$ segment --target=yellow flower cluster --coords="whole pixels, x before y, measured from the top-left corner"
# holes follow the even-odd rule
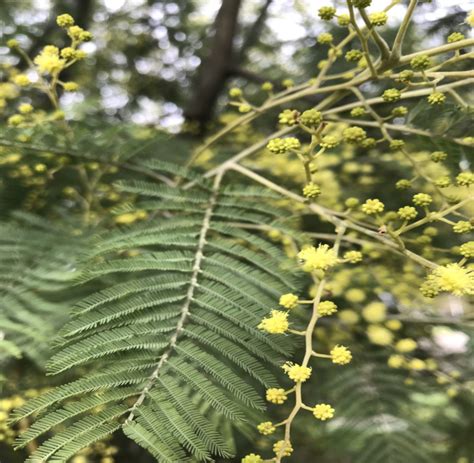
[[[362,211],[366,214],[371,215],[377,214],[383,212],[385,206],[384,205],[380,200],[376,199],[368,199],[361,207]]]
[[[298,296],[292,293],[288,293],[282,295],[279,300],[279,304],[284,307],[288,309],[292,309],[296,307],[298,304]]]
[[[334,7],[330,6],[323,6],[318,10],[318,14],[321,19],[327,21],[332,19],[336,14],[336,10]]]
[[[472,172],[462,172],[456,176],[456,183],[460,186],[470,186],[474,184],[474,173]]]
[[[374,344],[382,346],[386,346],[391,344],[393,340],[393,335],[391,331],[384,327],[379,325],[373,324],[375,325],[369,325],[367,329],[367,334],[369,341]]]
[[[283,369],[290,379],[297,383],[306,381],[311,377],[312,368],[306,366],[295,364],[288,362],[283,365]]]
[[[432,272],[430,280],[435,286],[438,291],[446,291],[458,296],[467,295],[474,295],[474,269],[466,267],[454,263],[443,266],[440,266]]]
[[[273,446],[273,450],[276,455],[290,456],[293,452],[293,448],[290,442],[288,441],[282,440],[278,440]]]
[[[321,193],[321,188],[316,184],[312,182],[311,182],[307,184],[306,184],[303,189],[303,195],[307,198],[314,198],[318,197]]]
[[[232,98],[237,98],[241,97],[243,93],[241,89],[236,87],[234,87],[229,90],[229,96]]]
[[[352,358],[352,356],[351,352],[347,347],[340,345],[336,345],[330,352],[331,358],[333,363],[336,364],[341,365],[345,365],[351,362]]]
[[[405,359],[402,355],[394,354],[389,357],[387,361],[387,365],[391,368],[397,369],[402,367],[405,363]]]
[[[339,144],[340,140],[335,136],[331,135],[325,135],[322,139],[320,143],[320,146],[325,149],[330,149],[335,147]]]
[[[335,251],[325,244],[319,244],[317,248],[310,246],[303,248],[297,255],[303,264],[303,270],[310,272],[316,270],[320,270],[325,271],[334,266],[339,262]]]
[[[432,105],[439,105],[444,103],[446,99],[446,95],[440,92],[433,92],[427,97],[427,101]]]
[[[401,98],[401,94],[399,90],[394,88],[392,88],[384,91],[382,97],[386,102],[392,102],[397,101]]]
[[[241,463],[263,463],[264,460],[263,460],[261,456],[253,453],[252,453],[242,458]]]
[[[398,209],[397,213],[400,218],[404,220],[410,220],[415,219],[418,213],[416,209],[414,207],[410,206],[405,206]]]
[[[135,222],[138,220],[142,220],[147,218],[148,217],[148,213],[146,211],[142,210],[136,210],[138,211],[121,214],[115,217],[114,220],[116,224],[125,225],[127,225]]]
[[[386,319],[386,313],[387,309],[385,305],[381,302],[372,302],[365,307],[362,311],[362,315],[367,322],[372,323],[380,323]]]
[[[313,414],[315,418],[320,420],[323,421],[333,418],[335,411],[333,407],[327,404],[322,403],[314,406],[313,410]]]
[[[322,316],[326,316],[331,315],[337,312],[337,306],[334,302],[330,301],[321,301],[318,305],[317,310],[319,315]]]
[[[431,195],[424,193],[418,193],[413,196],[413,203],[421,207],[425,207],[432,203],[432,199]]]
[[[279,114],[279,123],[283,125],[293,126],[294,125],[298,123],[299,112],[296,110],[287,109],[285,110]]]
[[[276,138],[269,141],[267,145],[267,149],[271,152],[275,154],[283,154],[287,153],[292,150],[296,150],[300,148],[301,145],[298,139],[294,137],[287,137],[285,138]]]
[[[369,15],[369,19],[371,23],[375,26],[382,26],[386,24],[388,19],[388,16],[386,12],[374,12]]]
[[[402,339],[398,341],[395,345],[395,349],[400,352],[403,353],[408,353],[414,351],[417,347],[417,343],[415,340],[408,338],[404,339]]]
[[[266,400],[274,404],[282,405],[287,399],[288,398],[283,388],[269,388],[266,392]]]
[[[274,433],[276,429],[272,422],[268,421],[267,422],[263,422],[258,425],[257,428],[260,433],[264,435],[269,435]]]
[[[363,257],[362,253],[358,251],[348,251],[344,253],[343,258],[348,262],[354,264],[358,263],[362,261]]]
[[[474,257],[474,241],[469,241],[460,246],[460,248],[459,253],[465,257],[466,258],[470,258]]]
[[[64,68],[66,61],[60,57],[58,48],[51,45],[46,45],[43,49],[34,59],[34,63],[37,65],[38,71],[42,74],[56,74]]]
[[[300,117],[300,122],[304,125],[308,127],[313,128],[317,127],[321,123],[323,118],[321,112],[315,109],[310,109],[303,112]]]
[[[344,139],[346,142],[354,144],[359,143],[366,139],[367,135],[366,131],[360,127],[356,126],[352,126],[354,127],[349,127],[345,129],[344,129],[342,134]]]
[[[28,76],[24,74],[18,74],[12,77],[12,82],[20,87],[23,87],[28,86],[31,82]]]
[[[276,310],[272,310],[270,317],[264,318],[258,326],[259,329],[266,331],[271,334],[281,334],[286,333],[289,327],[288,316],[288,312],[280,311]]]

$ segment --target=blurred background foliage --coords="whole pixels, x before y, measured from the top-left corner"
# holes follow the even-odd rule
[[[12,452],[10,442],[17,430],[6,426],[6,412],[53,383],[43,375],[52,336],[67,318],[72,304],[83,292],[67,278],[82,253],[98,232],[111,227],[148,219],[147,213],[125,214],[119,208],[134,201],[133,196],[115,191],[114,181],[157,175],[142,166],[144,161],[154,159],[184,163],[204,137],[236,118],[236,111],[228,107],[227,89],[241,86],[250,102],[261,102],[267,97],[260,84],[269,80],[280,90],[285,78],[301,84],[317,74],[317,63],[326,57],[326,48],[316,45],[315,36],[328,26],[317,19],[314,1],[233,0],[213,1],[102,0],[22,1],[4,0],[0,5],[0,95],[8,100],[1,116],[4,122],[15,110],[17,94],[5,96],[10,65],[24,71],[24,63],[4,45],[9,38],[16,38],[31,57],[47,44],[64,45],[64,35],[54,22],[57,14],[70,13],[79,25],[92,32],[95,39],[82,47],[90,56],[67,70],[65,79],[79,83],[80,91],[60,96],[71,136],[62,134],[53,120],[24,129],[9,128],[2,122],[0,136],[0,363],[3,382],[0,404],[0,462],[23,462],[24,454]],[[359,242],[370,260],[362,271],[337,271],[331,292],[342,311],[336,322],[324,322],[316,335],[322,346],[342,342],[352,348],[355,360],[347,369],[319,368],[311,386],[315,400],[336,404],[339,418],[323,425],[314,425],[312,416],[299,422],[292,462],[345,463],[408,463],[412,462],[467,463],[474,461],[472,384],[473,310],[465,301],[447,297],[427,306],[416,297],[421,271],[394,255],[387,255],[375,246]],[[338,209],[347,196],[380,197],[389,207],[409,193],[395,189],[387,180],[404,178],[409,169],[401,158],[377,149],[361,152],[354,148],[342,147],[326,157],[317,178],[326,193],[320,203]],[[437,134],[436,138],[412,137],[409,148],[428,163],[428,152],[442,149],[450,154],[446,165],[431,163],[428,167],[441,176],[460,163],[472,162],[472,149],[449,142],[448,138],[472,135],[472,114],[462,112],[451,102],[441,111],[416,102],[410,108],[409,124],[421,129],[427,126]],[[443,43],[452,30],[469,33],[463,19],[474,3],[435,0],[421,3],[408,36],[405,52]],[[202,156],[198,168],[207,169],[275,130],[277,110],[261,117],[252,127],[240,128]],[[74,458],[73,463],[151,462],[143,450],[117,436]],[[302,184],[300,165],[285,158],[271,159],[263,151],[246,163],[291,189]],[[436,234],[427,226],[412,248],[427,257],[434,247],[448,254],[458,244],[447,229]],[[396,340],[413,337],[419,346],[410,355],[426,362],[423,368],[394,368],[389,361]],[[286,222],[317,238],[331,231],[328,225],[309,215],[299,222],[289,207]],[[239,455],[270,445],[250,427],[235,435]],[[391,336],[389,343],[376,342],[368,336],[370,325],[384,326]],[[51,111],[45,97],[32,91],[21,96],[39,110]],[[368,305],[375,302],[386,307],[377,319],[363,313]],[[394,9],[386,35],[394,36],[402,10]],[[274,232],[273,238],[292,253],[286,233]],[[367,95],[378,95],[385,87],[384,81],[363,89]],[[273,422],[287,415],[287,406],[269,410]],[[313,106],[318,99],[309,98],[294,105],[297,110]],[[333,69],[341,73],[348,69],[343,61]],[[342,37],[343,28],[331,30],[337,40]],[[459,70],[469,69],[467,60],[457,65]]]

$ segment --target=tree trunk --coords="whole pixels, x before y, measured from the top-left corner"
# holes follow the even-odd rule
[[[238,23],[237,19],[242,0],[223,0],[215,21],[215,31],[210,50],[208,55],[201,65],[197,83],[195,87],[195,91],[187,108],[185,111],[185,115],[188,120],[197,122],[202,129],[212,116],[213,109],[219,95],[224,87],[227,76],[233,60],[233,43]]]

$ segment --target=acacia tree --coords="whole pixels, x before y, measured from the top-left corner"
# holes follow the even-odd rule
[[[342,11],[327,5],[317,11],[321,21],[337,23],[337,30],[318,35],[317,46],[327,51],[315,77],[299,84],[288,78],[277,93],[272,82],[263,82],[260,95],[249,96],[240,86],[229,89],[230,103],[240,113],[197,148],[147,128],[93,121],[67,121],[61,108],[60,93],[78,91],[77,83],[63,80],[63,72],[87,56],[81,47],[93,37],[68,14],[57,16],[57,24],[71,40],[65,48],[48,45],[31,58],[14,38],[7,45],[22,57],[29,69],[6,68],[2,88],[8,118],[2,137],[3,188],[21,188],[23,205],[6,224],[2,233],[2,351],[13,370],[11,357],[25,356],[59,377],[44,383],[46,390],[5,398],[1,407],[12,414],[12,426],[1,435],[27,451],[29,462],[98,460],[109,463],[124,450],[102,444],[120,431],[159,462],[207,461],[217,456],[224,461],[235,455],[234,434],[249,434],[258,448],[236,458],[243,463],[309,461],[314,450],[305,440],[326,435],[327,446],[316,447],[322,461],[443,461],[473,457],[466,443],[453,441],[441,447],[431,445],[446,431],[413,411],[417,406],[417,391],[443,391],[468,414],[473,405],[466,396],[470,385],[455,363],[470,372],[466,357],[452,358],[436,344],[438,326],[456,325],[469,332],[464,317],[442,316],[443,300],[460,308],[474,292],[472,210],[474,174],[469,170],[473,139],[466,131],[470,124],[469,87],[474,81],[468,65],[474,40],[453,30],[442,45],[406,53],[403,47],[418,1],[411,0],[393,38],[383,33],[397,0],[374,12],[370,0],[349,0]],[[26,99],[31,92],[42,92],[49,100],[51,111],[36,110]],[[169,160],[177,150],[192,151],[184,166]],[[270,134],[260,122],[266,118],[278,121],[278,129]],[[45,211],[42,218],[23,212],[28,205]],[[256,440],[255,430],[270,438]],[[266,410],[264,399],[278,406]],[[473,13],[464,20],[472,27]]]

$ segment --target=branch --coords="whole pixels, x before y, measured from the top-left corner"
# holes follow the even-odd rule
[[[221,6],[215,20],[215,32],[208,57],[203,62],[200,67],[200,71],[194,94],[185,111],[186,118],[198,122],[201,128],[208,122],[210,118],[217,99],[223,88],[228,75],[228,71],[233,59],[233,44],[237,26],[237,21],[241,0],[222,0]]]
[[[394,41],[390,58],[390,63],[397,63],[399,60],[401,55],[403,43],[415,8],[417,6],[418,0],[410,0],[409,6],[398,31]]]
[[[451,88],[474,84],[474,78],[470,78],[466,79],[462,79],[462,80],[439,86],[436,89],[441,92],[445,91]],[[423,89],[405,92],[401,94],[401,99],[407,99],[430,94],[432,91],[432,87]],[[347,111],[356,107],[360,106],[360,102],[354,102],[327,110],[324,115],[336,114],[342,112]],[[376,104],[382,103],[386,103],[382,97],[374,97],[376,98],[366,99],[367,103],[371,105]],[[343,86],[346,87],[350,85],[354,86],[354,83],[347,83]]]
[[[474,46],[474,38],[469,38],[456,42],[445,44],[440,46],[406,55],[401,57],[397,66],[402,64],[406,64],[410,62],[413,58],[418,56],[425,55],[432,56],[460,49],[469,47]]]
[[[457,144],[465,146],[472,146],[470,143],[466,142],[462,139],[449,137],[443,134],[438,135],[426,130],[418,129],[414,128],[404,125],[400,125],[385,123],[385,128],[392,131],[396,131],[410,133],[431,138],[437,137],[445,139]],[[328,119],[353,125],[365,126],[370,127],[379,127],[378,123],[373,121],[357,120],[346,118],[341,118],[337,116],[329,116]]]
[[[314,203],[309,203],[305,198],[282,187],[246,168],[238,164],[232,164],[229,169],[239,172],[249,178],[287,197],[307,206],[312,211],[322,218],[336,226],[343,225],[354,230],[371,237],[388,247],[396,249],[400,253],[421,265],[428,268],[437,268],[437,265],[429,260],[407,249],[402,249],[394,242],[389,240],[375,231],[366,228],[351,221],[347,217],[341,218],[339,217],[341,214]]]
[[[374,65],[370,56],[370,52],[366,38],[357,23],[353,6],[351,0],[346,0],[347,5],[349,10],[351,24],[357,35],[359,39],[364,52],[365,57],[373,79],[377,80],[377,72],[375,69]]]
[[[360,11],[361,16],[366,25],[367,29],[368,29],[370,34],[373,38],[381,54],[381,57],[384,62],[388,61],[390,57],[390,50],[388,45],[386,42],[375,29],[365,11],[366,10],[362,8]]]

